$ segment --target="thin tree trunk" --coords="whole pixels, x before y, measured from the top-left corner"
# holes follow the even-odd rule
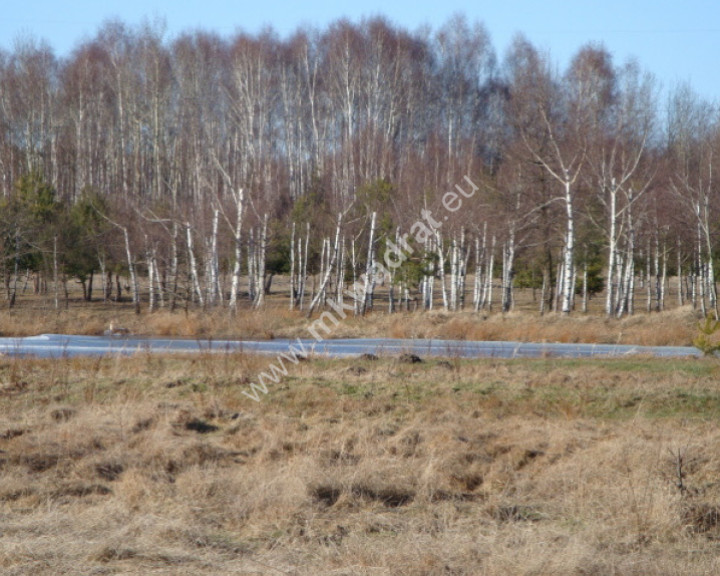
[[[651,274],[651,257],[650,238],[647,238],[646,247],[646,265],[645,269],[646,285],[646,312],[649,313],[652,311],[652,304],[653,292],[650,280]]]
[[[574,222],[573,204],[571,190],[571,183],[566,174],[564,186],[565,186],[566,226],[566,240],[564,258],[564,271],[563,284],[562,307],[562,313],[566,315],[571,313],[574,290],[573,280],[574,276],[574,245],[575,241]]]
[[[395,280],[396,272],[396,268],[392,266],[390,273],[390,281],[388,293],[388,313],[392,314],[395,310],[394,293]],[[399,228],[400,227],[396,228],[395,241],[395,245],[398,246],[400,245],[400,235]]]
[[[456,239],[453,235],[451,242],[450,257],[450,292],[449,307],[452,312],[457,310],[458,297],[457,295],[458,279],[458,248]]]
[[[706,300],[706,275],[702,252],[702,247],[701,228],[700,223],[698,223],[697,230],[697,282],[699,286],[699,298],[701,306],[701,312],[703,317],[707,317]]]
[[[439,282],[441,283],[443,306],[445,311],[449,311],[449,303],[446,283],[445,266],[445,258],[444,249],[441,232],[436,229],[435,231],[437,258],[438,256],[438,264]]]
[[[333,271],[333,269],[337,262],[340,243],[342,220],[342,214],[338,214],[338,219],[334,246],[330,262],[329,262],[320,286],[315,297],[308,308],[307,317],[310,317],[313,311],[318,305],[321,298],[324,293]],[[330,247],[328,243],[328,250]]]
[[[588,273],[587,256],[583,263],[583,271],[582,308],[582,312],[587,315],[588,309]]]
[[[155,271],[151,251],[148,245],[148,239],[146,235],[145,239],[146,247],[146,260],[148,271],[148,286],[149,290],[148,301],[148,311],[151,313],[155,311],[155,296],[154,275]]]
[[[294,221],[292,227],[290,243],[290,267],[289,308],[291,311],[294,309],[296,300],[296,289],[295,266],[295,236],[296,226]]]
[[[377,212],[372,212],[369,236],[368,251],[364,283],[364,301],[361,312],[362,316],[366,313],[368,308],[372,308],[372,304],[374,280],[374,264],[375,252],[374,247]]]
[[[244,212],[244,191],[241,187],[235,194],[236,210],[236,223],[233,231],[234,243],[234,261],[231,284],[231,290],[229,304],[231,310],[236,311],[239,294],[242,254],[242,223]]]
[[[655,300],[655,311],[660,312],[662,308],[662,297],[664,277],[661,277],[660,258],[659,238],[656,231],[655,235],[653,263],[655,282],[655,288],[654,292]]]
[[[682,307],[684,305],[683,288],[682,258],[681,257],[681,241],[678,237],[676,250],[677,252],[677,272],[676,270],[677,278],[678,302],[678,306]]]
[[[549,275],[550,277],[549,267],[545,267],[543,271],[542,285],[541,292],[540,307],[539,314],[544,317],[546,304],[547,290],[549,283]]]
[[[166,285],[163,278],[160,273],[157,256],[157,249],[153,245],[151,256],[152,256],[151,265],[154,270],[154,275],[156,283],[157,289],[157,294],[160,308],[165,308],[165,297]]]
[[[565,277],[564,272],[564,248],[563,250],[563,258],[561,258],[558,264],[558,268],[556,276],[556,285],[555,294],[554,311],[558,313],[561,309],[561,302],[562,296],[564,292],[564,281]]]
[[[219,209],[216,208],[213,213],[213,220],[211,240],[209,244],[208,265],[209,270],[208,295],[207,301],[211,306],[222,302],[222,291],[220,287],[219,261],[218,250],[218,243]]]
[[[615,274],[617,250],[617,215],[616,211],[617,195],[617,189],[613,178],[611,191],[610,208],[610,220],[608,266],[606,295],[605,310],[606,316],[610,317],[613,313],[614,307],[614,299],[616,292],[615,280],[616,278]]]
[[[354,287],[356,284],[356,272],[357,268],[355,244],[355,239],[351,237],[351,270],[352,286]],[[353,304],[355,317],[361,313],[361,304],[356,297]]]
[[[98,260],[102,281],[101,287],[103,298],[103,303],[106,303],[108,300],[108,281],[107,274],[106,265],[104,257],[99,255]],[[55,266],[55,261],[57,256],[56,251],[56,244],[57,238],[55,235],[54,240],[54,268]],[[54,272],[54,277],[56,276],[56,272]]]
[[[300,292],[299,309],[303,310],[306,289],[308,274],[307,270],[309,255],[309,245],[310,229],[310,225],[308,222],[306,225],[306,232],[304,252],[304,256],[302,266],[302,275]]]
[[[125,243],[126,253],[131,283],[133,302],[136,314],[140,314],[140,297],[138,279],[136,274],[132,256],[128,231],[126,227],[122,227]]]
[[[256,287],[255,285],[256,273],[255,269],[256,263],[255,230],[251,228],[249,232],[249,240],[247,250],[247,258],[248,264],[247,269],[248,291],[248,297],[253,302],[255,301]]]
[[[658,307],[658,311],[664,311],[665,307],[666,286],[667,280],[667,248],[664,240],[663,246],[662,265],[662,272],[660,284],[659,298]]]
[[[502,304],[502,311],[506,313],[513,309],[513,284],[514,268],[515,246],[515,235],[514,226],[510,226],[509,237],[503,248],[503,272],[502,283],[503,287]]]
[[[122,285],[119,273],[116,273],[115,281],[117,294],[116,297],[116,302],[120,302],[122,299]]]
[[[343,294],[345,286],[345,279],[346,257],[347,254],[345,236],[341,237],[341,243],[339,255],[339,261],[337,266],[336,281],[336,293],[335,300],[338,305],[342,306],[344,301]]]
[[[464,310],[465,306],[466,286],[468,264],[471,250],[466,248],[466,236],[465,229],[461,228],[460,253],[460,269],[459,274],[460,274],[458,290],[459,304],[460,309]]]
[[[256,288],[256,297],[254,303],[254,308],[259,308],[264,305],[265,287],[266,260],[267,246],[267,230],[268,216],[266,213],[264,216],[259,243],[259,251],[257,269],[256,271],[257,277],[255,284]]]
[[[59,310],[58,280],[58,263],[57,234],[55,234],[53,238],[53,271],[54,293],[54,304],[55,310]]]
[[[205,303],[202,290],[199,279],[196,258],[193,249],[193,244],[190,223],[186,222],[185,226],[189,261],[192,286],[194,291],[197,296],[199,305],[204,309],[205,307]]]
[[[493,303],[493,285],[494,263],[496,244],[496,238],[494,234],[492,237],[490,251],[488,255],[488,262],[486,276],[486,286],[483,301],[483,307],[487,306],[488,311],[492,311]]]

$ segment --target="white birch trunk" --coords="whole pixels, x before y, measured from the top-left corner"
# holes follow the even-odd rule
[[[336,276],[336,291],[335,300],[338,305],[342,307],[344,300],[343,293],[345,286],[346,253],[347,255],[345,236],[342,236],[341,241],[338,264],[336,267],[337,271]]]
[[[564,257],[560,259],[556,276],[556,281],[555,300],[553,308],[555,312],[559,312],[561,308],[561,300],[563,292],[564,280]],[[563,255],[564,253],[564,247],[563,249]]]
[[[266,263],[267,241],[267,229],[268,217],[265,213],[259,240],[257,260],[255,287],[256,292],[253,307],[257,309],[264,305],[265,295],[265,281]]]
[[[53,271],[54,293],[54,307],[57,311],[59,308],[58,278],[58,261],[57,238],[57,234],[55,234],[53,238]]]
[[[157,255],[157,250],[154,245],[151,252],[151,264],[154,269],[154,275],[157,289],[156,292],[159,303],[160,308],[165,308],[165,292],[163,283],[163,279],[160,274],[159,269]]]
[[[332,255],[326,270],[319,289],[315,297],[309,306],[307,316],[310,317],[313,311],[318,305],[322,296],[325,292],[327,285],[330,280],[333,270],[338,260],[342,222],[342,214],[338,214],[338,219],[334,247],[332,250]],[[328,244],[328,250],[330,250],[329,242]]]
[[[451,241],[450,258],[450,290],[449,309],[456,312],[457,308],[458,264],[458,250],[457,241],[454,236]]]
[[[247,268],[248,294],[249,299],[254,303],[256,296],[256,287],[255,283],[256,277],[256,257],[255,234],[255,230],[251,228],[249,232],[249,240],[247,248],[247,258],[248,264]]]
[[[634,315],[634,306],[635,284],[635,278],[636,280],[634,257],[630,263],[630,272],[628,293],[627,310],[629,315]]]
[[[583,297],[582,310],[585,315],[588,311],[588,272],[587,259],[584,260],[583,267]]]
[[[175,310],[177,294],[179,263],[179,258],[177,240],[179,227],[177,222],[173,222],[172,245],[171,268],[170,272],[171,292],[170,310],[173,311]]]
[[[152,313],[155,311],[155,272],[153,258],[151,248],[150,248],[147,236],[145,236],[146,252],[146,261],[148,269],[148,311]]]
[[[303,310],[308,275],[307,270],[309,255],[309,248],[310,226],[308,222],[306,225],[306,234],[304,246],[304,256],[302,259],[302,265],[299,300],[299,309]]]
[[[123,231],[127,258],[132,290],[132,295],[135,311],[138,315],[140,312],[140,297],[138,279],[136,274],[132,256],[128,231],[126,227],[122,227]]]
[[[205,303],[202,289],[200,284],[196,260],[193,248],[193,242],[190,224],[191,223],[187,222],[185,224],[188,254],[190,267],[191,279],[193,290],[197,296],[199,305],[203,308],[205,307]]]
[[[421,294],[423,301],[423,310],[427,311],[432,309],[432,303],[430,279],[434,271],[430,256],[430,240],[426,239],[424,244],[423,261],[423,275],[421,287]]]
[[[460,254],[460,274],[458,292],[460,310],[464,310],[465,306],[465,299],[467,276],[467,272],[470,255],[470,250],[466,248],[466,239],[465,230],[464,227],[461,231]]]
[[[566,315],[570,314],[572,307],[572,303],[574,292],[573,280],[574,276],[574,249],[575,239],[574,222],[573,199],[571,189],[571,182],[566,172],[564,186],[565,190],[566,224],[566,240],[564,256],[564,270],[562,300],[562,313]]]
[[[655,279],[655,288],[654,292],[655,304],[655,311],[660,312],[662,308],[662,295],[664,278],[661,277],[660,260],[660,255],[659,238],[657,233],[655,233],[654,241],[653,271]]]
[[[702,242],[702,236],[701,225],[699,219],[699,203],[697,206],[698,217],[697,234],[697,281],[699,288],[699,299],[701,306],[701,312],[703,317],[707,317],[706,300],[706,273],[703,259]]]
[[[209,272],[208,293],[208,302],[211,306],[222,301],[222,292],[220,288],[218,244],[219,209],[215,209],[213,215],[212,233],[211,240],[209,244],[208,265]]]
[[[293,222],[291,231],[290,250],[290,276],[289,299],[289,309],[294,311],[296,300],[296,288],[295,265],[295,239],[296,227],[295,222]]]
[[[665,241],[663,245],[662,262],[662,269],[660,285],[658,308],[659,311],[664,311],[665,307],[666,288],[667,278],[667,251]]]
[[[718,307],[713,260],[713,251],[712,240],[710,232],[710,214],[709,195],[705,195],[703,210],[703,228],[706,252],[707,270],[707,292],[709,299],[709,303],[714,315],[716,322],[720,317]]]
[[[483,307],[487,307],[488,311],[492,311],[493,303],[493,283],[494,263],[496,244],[496,238],[493,234],[492,238],[490,250],[488,257],[488,263],[486,275],[486,286]]]
[[[324,278],[326,269],[327,259],[326,252],[330,250],[330,242],[328,238],[323,238],[323,239],[320,257],[320,266],[319,275],[321,279]],[[321,303],[325,302],[324,294],[320,293],[317,295]],[[316,297],[315,293],[310,301],[314,301]],[[322,291],[322,287],[320,290]]]
[[[617,197],[617,187],[613,178],[610,193],[610,222],[608,242],[609,247],[606,297],[605,312],[608,317],[613,314],[616,292],[616,278],[615,274],[617,250]]]
[[[372,291],[374,283],[373,273],[374,267],[374,241],[376,222],[377,213],[373,211],[371,218],[370,232],[369,237],[368,252],[364,284],[364,291],[365,297],[361,312],[364,315],[369,307],[372,308]]]
[[[430,247],[433,240],[428,238],[428,242],[426,250],[426,259],[428,263],[429,272],[428,279],[428,310],[433,310],[434,304],[434,291],[436,275],[436,265],[434,259],[430,257]]]
[[[234,250],[234,262],[231,281],[231,288],[229,306],[231,310],[236,311],[239,294],[242,254],[242,235],[242,222],[244,214],[244,191],[242,188],[237,190],[234,194],[236,206],[236,222],[233,230]]]
[[[502,301],[502,311],[506,313],[512,309],[513,305],[513,274],[515,250],[515,232],[514,225],[511,225],[509,233],[509,237],[503,248],[503,254]]]
[[[475,312],[478,312],[480,297],[480,284],[482,276],[481,256],[480,249],[480,241],[479,237],[475,237],[475,269],[473,289],[473,307]]]
[[[439,282],[441,283],[443,306],[445,311],[449,311],[449,303],[446,283],[445,266],[445,257],[442,236],[439,230],[434,230],[436,241],[436,248],[438,260],[438,270]]]
[[[682,307],[684,305],[683,282],[682,264],[681,249],[681,241],[678,237],[677,242],[677,268],[676,272],[677,276],[678,306]]]
[[[646,245],[646,265],[645,269],[646,287],[646,312],[649,313],[652,311],[652,306],[653,292],[650,279],[651,275],[651,255],[650,240],[648,237]]]
[[[354,288],[356,281],[356,272],[357,268],[355,244],[355,240],[353,237],[351,240],[351,264],[352,284]],[[358,298],[354,298],[353,306],[354,308],[354,315],[356,316],[361,313],[361,304]]]

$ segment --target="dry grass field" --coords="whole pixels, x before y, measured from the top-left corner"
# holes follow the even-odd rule
[[[407,364],[397,358],[329,360],[315,357],[296,366],[257,403],[242,394],[272,359],[232,353],[194,355],[43,359],[0,357],[0,572],[4,575],[171,575],[266,574],[317,575],[692,575],[720,573],[720,364],[715,359],[467,360],[452,358]],[[698,315],[688,307],[616,320],[597,315],[540,316],[526,306],[511,314],[382,313],[341,321],[331,337],[397,337],[689,345],[698,330]],[[137,334],[187,337],[201,339],[307,337],[308,320],[277,296],[263,312],[187,311],[134,314],[130,304],[72,302],[69,309],[57,311],[40,300],[0,311],[0,336],[48,333],[102,334],[111,320]]]
[[[299,364],[257,404],[240,393],[267,364],[267,358],[225,353],[177,357],[142,355],[131,358],[0,359],[0,573],[6,575],[155,574],[178,575],[259,574],[332,575],[694,575],[720,572],[720,389],[720,364],[713,359],[504,360],[430,360],[410,365],[393,358],[330,360],[316,358]]]
[[[441,306],[430,312],[403,312],[388,314],[381,297],[372,313],[360,318],[349,316],[341,322],[328,337],[337,338],[363,337],[430,338],[480,340],[499,340],[573,343],[577,342],[649,345],[690,345],[697,332],[699,313],[690,306],[676,307],[660,313],[639,312],[635,315],[619,319],[604,317],[599,308],[599,298],[594,302],[592,314],[577,312],[566,318],[552,312],[541,317],[536,311],[528,290],[518,290],[518,310],[506,314],[468,311],[450,313],[442,311]],[[97,302],[87,303],[75,298],[68,307],[56,310],[46,300],[30,297],[24,300],[14,309],[0,308],[0,336],[25,336],[47,333],[98,335],[105,331],[111,321],[135,334],[206,339],[262,339],[308,337],[309,322],[304,312],[288,310],[286,299],[282,292],[271,295],[264,310],[252,310],[246,301],[234,316],[225,307],[205,311],[194,309],[171,312],[161,309],[152,313],[135,314],[131,303]]]

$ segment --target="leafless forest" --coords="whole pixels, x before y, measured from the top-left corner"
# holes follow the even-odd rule
[[[138,309],[262,306],[276,275],[283,275],[287,307],[309,311],[353,295],[355,313],[381,309],[512,310],[517,287],[536,289],[538,312],[580,313],[594,293],[609,317],[691,303],[701,314],[717,313],[714,267],[720,205],[713,168],[720,151],[720,119],[716,106],[699,98],[689,86],[671,87],[661,99],[658,83],[636,62],[616,62],[602,45],[581,46],[565,70],[520,35],[503,55],[497,54],[485,27],[457,17],[435,28],[411,32],[378,17],[357,23],[340,20],[324,29],[300,29],[286,38],[272,31],[223,37],[208,31],[192,31],[170,39],[159,25],[130,26],[109,21],[65,58],[41,41],[25,39],[0,56],[0,249],[7,306],[21,306],[28,286],[58,307],[65,304],[68,283],[80,280],[86,300],[132,299]],[[402,246],[402,262],[390,267],[387,257]],[[375,286],[383,284],[383,300],[373,300]],[[646,296],[635,306],[638,291]]]

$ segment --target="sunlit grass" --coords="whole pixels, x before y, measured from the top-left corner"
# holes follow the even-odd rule
[[[0,573],[18,574],[98,573],[198,575],[231,573],[467,575],[542,574],[693,574],[718,572],[720,441],[720,362],[713,358],[492,359],[430,358],[411,364],[389,356],[377,360],[312,358],[293,367],[255,403],[243,394],[272,358],[229,352],[186,355],[43,359],[0,357]],[[375,314],[341,323],[335,336],[392,336],[599,341],[681,344],[698,323],[689,310],[618,321],[579,316],[568,319],[530,315]],[[245,310],[232,317],[226,311],[135,314],[116,307],[88,306],[76,314],[18,311],[0,313],[3,331],[100,333],[112,317],[135,333],[183,336],[198,339],[292,337],[304,335],[306,318],[275,306],[262,313]]]

